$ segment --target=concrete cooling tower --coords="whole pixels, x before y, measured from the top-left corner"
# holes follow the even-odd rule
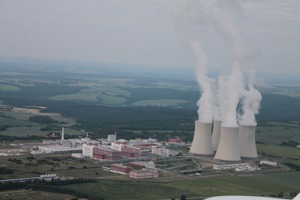
[[[225,127],[221,126],[220,137],[220,139],[217,151],[215,157],[215,159],[219,160],[230,161],[239,161],[241,160],[240,156],[239,147],[238,128],[239,127]]]
[[[212,140],[213,150],[216,151],[217,151],[218,146],[220,138],[220,133],[221,121],[214,121],[213,126]]]
[[[248,158],[256,158],[258,157],[257,152],[255,140],[255,132],[256,126],[246,125],[240,125],[239,128],[239,135],[240,153],[241,157]]]
[[[205,155],[213,155],[214,153],[212,145],[212,141],[211,134],[212,123],[203,123],[199,121],[195,121],[195,131],[193,141],[190,149],[190,153],[194,154]]]

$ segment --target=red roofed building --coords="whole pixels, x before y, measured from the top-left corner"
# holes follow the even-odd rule
[[[98,159],[113,160],[120,160],[122,159],[122,155],[121,152],[108,148],[103,147],[99,146],[101,147],[95,147],[93,150],[93,157]]]

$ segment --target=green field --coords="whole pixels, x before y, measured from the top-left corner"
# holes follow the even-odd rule
[[[0,127],[3,126],[7,126],[6,130],[0,131],[0,135],[23,137],[42,134],[46,134],[50,131],[41,131],[40,128],[44,126],[33,122],[29,121],[29,117],[36,116],[36,114],[25,112],[12,112],[7,111],[3,112],[0,112]],[[82,132],[72,129],[68,128],[68,127],[73,125],[76,123],[74,119],[56,115],[51,116],[51,112],[49,115],[52,119],[63,123],[63,126],[65,126],[65,133],[69,135],[80,135],[81,133]],[[40,113],[43,114],[45,113]]]
[[[10,85],[0,85],[0,90],[5,91],[19,91],[20,89],[20,88]]]
[[[279,144],[284,141],[287,141],[291,140],[300,142],[300,134],[299,129],[300,131],[300,126],[299,122],[281,122],[267,121],[263,123],[258,123],[256,138],[257,141],[272,144]]]
[[[39,191],[25,190],[12,190],[10,191],[0,192],[0,199],[3,200],[22,200],[26,199],[35,200],[45,199],[50,200],[71,199],[75,197],[67,194],[65,194],[50,192]]]
[[[64,186],[66,188],[70,188],[83,191],[101,197],[107,200],[119,199],[121,196],[123,200],[139,199],[151,200],[154,199],[169,199],[174,198],[179,199],[181,195],[186,195],[188,198],[197,197],[201,198],[222,195],[245,195],[262,196],[260,195],[268,196],[271,194],[277,194],[282,191],[284,193],[284,197],[288,198],[290,192],[300,192],[300,173],[286,173],[284,174],[276,174],[252,176],[208,178],[203,178],[192,180],[184,180],[176,182],[164,183],[143,181],[143,182],[131,180],[132,181],[99,181],[96,183],[90,183],[74,185]]]
[[[136,102],[131,105],[138,106],[154,106],[171,107],[169,106],[173,107],[180,106],[182,104],[188,102],[184,100],[177,100],[167,99],[163,99],[161,100],[145,100]]]
[[[259,153],[261,154],[262,152],[267,155],[269,155],[281,160],[282,161],[288,162],[296,164],[300,166],[300,149],[295,147],[286,146],[280,145],[272,145],[268,144],[268,145],[261,144],[257,144],[257,148]]]

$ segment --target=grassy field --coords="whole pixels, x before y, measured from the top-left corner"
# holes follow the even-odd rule
[[[75,197],[70,195],[65,194],[50,192],[39,191],[25,190],[12,190],[10,191],[0,192],[0,199],[3,200],[30,200],[38,200],[42,199],[53,200],[71,199]]]
[[[30,117],[38,115],[45,115],[51,117],[52,119],[63,123],[65,127],[65,133],[71,135],[80,135],[81,133],[80,131],[74,130],[67,127],[74,125],[76,123],[74,119],[65,117],[62,116],[57,113],[44,113],[34,112],[36,113],[28,112],[17,112],[3,111],[1,112],[0,113],[0,126],[8,126],[10,127],[5,130],[0,132],[1,135],[24,137],[29,135],[33,135],[46,134],[50,131],[41,131],[40,128],[44,126],[30,121],[29,120]]]
[[[277,158],[283,161],[289,162],[300,165],[300,150],[299,148],[286,146],[280,145],[271,145],[257,144],[257,148],[259,153],[264,153],[267,155],[275,156],[275,158]]]
[[[284,141],[292,140],[300,142],[300,133],[299,135],[300,126],[299,122],[276,122],[269,121],[262,123],[258,123],[256,138],[256,140],[262,142],[272,144],[279,144]]]
[[[149,100],[139,101],[132,104],[132,105],[137,106],[161,106],[166,107],[171,106],[175,107],[173,106],[180,106],[178,105],[188,102],[184,100],[162,99],[163,100],[161,100]]]
[[[199,199],[206,197],[222,195],[245,195],[262,196],[260,195],[268,196],[271,194],[277,194],[282,191],[284,193],[284,197],[289,197],[289,192],[300,192],[300,173],[287,173],[285,174],[275,174],[254,176],[232,177],[208,178],[202,178],[194,180],[184,180],[176,182],[166,183],[159,183],[144,181],[143,182],[131,180],[132,181],[99,181],[96,183],[91,183],[65,186],[63,187],[79,190],[99,196],[103,197],[107,200],[114,199],[119,199],[121,196],[123,200],[137,199],[144,199],[148,200],[159,199],[168,199],[175,198],[179,199],[181,195],[185,195],[188,197],[199,197]]]
[[[7,85],[0,85],[0,90],[5,91],[19,91],[20,89],[21,88],[15,87],[17,86]]]

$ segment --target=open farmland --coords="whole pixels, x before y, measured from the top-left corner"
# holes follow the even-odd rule
[[[271,194],[277,194],[282,191],[284,193],[284,197],[289,197],[290,192],[294,192],[299,190],[300,180],[300,173],[286,173],[284,174],[273,174],[258,176],[230,177],[208,178],[203,178],[191,180],[183,180],[176,182],[163,183],[147,181],[99,181],[96,183],[90,183],[74,185],[64,186],[64,188],[70,188],[83,191],[101,197],[108,200],[117,199],[122,196],[122,199],[130,200],[133,199],[163,199],[180,198],[181,195],[185,195],[189,198],[203,199],[205,197],[220,195],[228,195],[226,194],[239,195],[268,196]],[[122,195],[126,192],[126,196]]]
[[[24,190],[9,190],[11,191],[0,192],[0,199],[3,200],[12,200],[10,199],[17,200],[22,200],[26,199],[35,200],[45,199],[50,200],[69,199],[71,199],[75,198],[74,196],[66,194],[51,192],[40,191]]]

